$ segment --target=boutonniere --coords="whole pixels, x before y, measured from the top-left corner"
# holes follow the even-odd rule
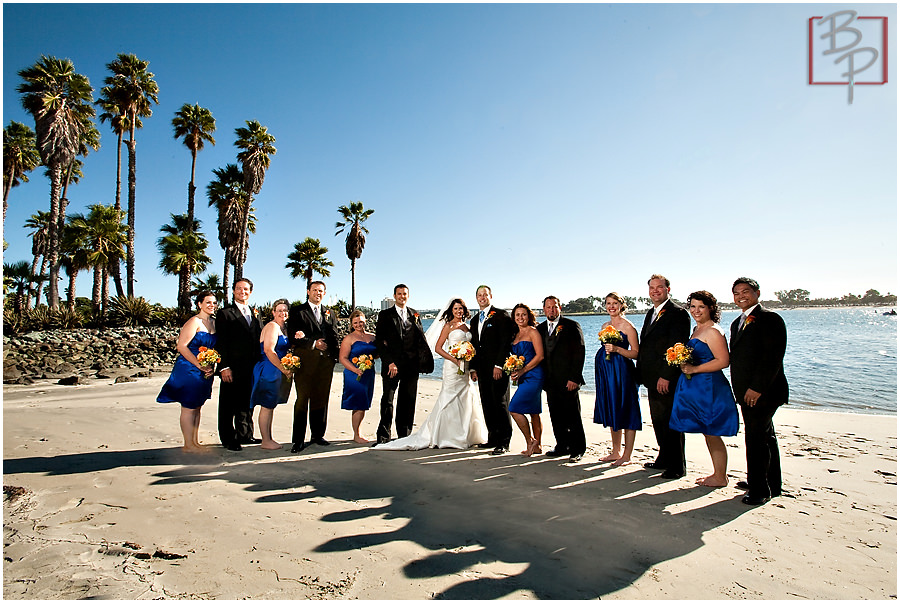
[[[491,310],[493,311],[489,312],[486,318],[486,319],[490,319],[495,313],[495,311]]]
[[[562,329],[562,325],[558,325],[555,330],[555,335],[559,335]]]
[[[657,315],[657,320],[662,317],[662,316],[667,310],[668,309],[663,309],[659,311]]]
[[[742,329],[747,327],[754,322],[755,322],[756,318],[755,316],[751,315],[745,319]]]
[[[252,307],[251,310],[252,313],[254,317],[258,317],[258,311],[256,307]]]
[[[331,314],[329,309],[325,309],[325,317],[329,319]]]
[[[416,322],[418,322],[419,318],[419,314],[417,313],[413,313],[413,316]]]

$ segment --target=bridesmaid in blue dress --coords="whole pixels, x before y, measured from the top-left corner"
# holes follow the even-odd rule
[[[517,389],[509,403],[509,412],[524,436],[527,448],[521,454],[528,456],[542,453],[541,445],[542,427],[540,415],[542,407],[541,394],[544,377],[541,365],[544,355],[542,339],[536,328],[536,318],[528,306],[520,303],[513,307],[513,318],[519,329],[513,340],[511,351],[513,355],[524,357],[525,361],[523,368],[509,375],[517,384]],[[528,419],[526,413],[532,418],[530,428]]]
[[[213,349],[216,344],[215,325],[212,316],[216,309],[217,301],[215,294],[205,289],[194,298],[199,311],[183,325],[176,341],[176,348],[179,353],[170,376],[162,388],[157,398],[157,402],[164,403],[179,402],[181,406],[180,426],[184,440],[183,451],[193,453],[204,451],[198,440],[201,407],[211,396],[214,370],[212,366],[202,367],[196,357],[202,347]]]
[[[364,444],[370,442],[359,434],[359,430],[366,411],[371,407],[374,391],[375,372],[374,368],[364,371],[360,370],[351,360],[363,354],[368,355],[374,358],[376,354],[375,335],[366,331],[366,318],[363,312],[357,309],[350,314],[351,331],[342,341],[339,352],[340,363],[345,367],[343,373],[343,390],[341,408],[352,411],[351,420],[354,436],[354,442]]]
[[[639,349],[637,331],[633,324],[623,316],[626,309],[625,299],[615,292],[610,292],[605,299],[605,306],[611,319],[600,328],[610,325],[618,330],[623,340],[620,344],[604,343],[595,356],[595,374],[596,396],[593,422],[610,427],[612,446],[610,454],[600,460],[606,462],[612,461],[612,466],[621,466],[630,463],[637,431],[642,429],[642,419],[639,405],[638,388],[633,375],[634,366],[633,361],[637,358]],[[621,448],[624,434],[624,454]]]
[[[689,310],[696,323],[695,330],[686,345],[692,348],[692,364],[681,364],[681,370],[687,377],[679,379],[675,392],[670,427],[675,430],[690,433],[703,433],[712,459],[714,474],[696,480],[697,484],[710,487],[722,487],[727,485],[727,451],[721,436],[733,436],[737,434],[739,425],[736,405],[731,386],[722,372],[729,364],[729,353],[723,329],[717,324],[721,314],[716,299],[709,291],[695,291],[688,296]]]
[[[287,402],[291,388],[291,371],[283,368],[280,359],[288,353],[290,345],[285,326],[289,310],[289,302],[285,299],[277,299],[272,306],[273,319],[263,327],[260,336],[261,358],[254,367],[252,389],[250,399],[250,407],[259,406],[258,424],[262,438],[260,449],[277,450],[283,446],[272,438],[273,413],[276,406]]]

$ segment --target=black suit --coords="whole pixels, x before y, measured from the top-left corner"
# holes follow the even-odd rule
[[[567,382],[571,381],[579,385],[584,385],[583,370],[585,355],[585,347],[583,335],[580,325],[572,320],[561,316],[553,333],[548,333],[548,322],[541,323],[537,328],[542,338],[545,356],[542,365],[544,369],[544,379],[543,388],[546,393],[551,423],[556,441],[555,451],[561,454],[582,455],[586,449],[586,440],[581,416],[579,392],[577,388],[571,391],[567,391]]]
[[[494,380],[494,367],[502,367],[511,352],[510,348],[515,326],[508,313],[501,309],[491,307],[487,313],[479,335],[480,309],[475,315],[470,324],[470,332],[476,353],[470,365],[470,371],[475,371],[488,434],[487,446],[509,448],[512,432],[511,420],[508,412],[509,396],[509,376],[504,372],[500,379]]]
[[[321,322],[316,320],[312,306],[308,302],[291,307],[287,324],[287,331],[293,345],[294,354],[300,358],[301,367],[293,373],[297,396],[294,407],[294,416],[292,432],[292,443],[301,446],[305,441],[307,417],[309,421],[311,441],[324,437],[327,418],[327,408],[334,367],[338,356],[337,323],[335,313],[323,305],[320,305]],[[323,352],[314,348],[315,341],[323,339],[327,346],[327,351]],[[302,331],[305,336],[300,339],[294,338],[297,331]]]
[[[742,329],[739,329],[740,316],[731,324],[731,377],[735,397],[740,405],[744,421],[749,496],[764,498],[780,495],[782,487],[780,460],[776,436],[772,419],[778,407],[788,402],[789,390],[783,367],[787,338],[786,328],[782,317],[758,305],[750,314]],[[755,405],[751,407],[744,402],[744,395],[749,388],[761,394]]]
[[[380,407],[381,417],[377,432],[378,441],[386,441],[390,439],[392,421],[394,413],[394,396],[397,392],[396,415],[396,426],[398,437],[405,437],[411,433],[414,421],[418,377],[419,373],[431,373],[434,369],[434,360],[426,340],[422,324],[415,310],[406,306],[407,322],[403,324],[395,306],[379,313],[376,325],[376,347],[381,360],[382,372],[383,394]],[[397,368],[397,374],[393,377],[389,377],[389,366],[393,363]]]
[[[676,343],[687,343],[690,335],[690,319],[686,310],[667,300],[660,309],[660,314],[652,323],[653,309],[647,312],[641,332],[639,351],[636,368],[640,383],[647,387],[652,422],[659,449],[656,465],[673,475],[684,475],[686,471],[684,434],[669,427],[677,380],[682,374],[678,366],[669,366],[666,360],[666,350]],[[657,389],[657,383],[660,377],[669,381],[669,389],[667,394],[660,394]]]
[[[220,441],[223,446],[249,442],[253,435],[252,411],[250,404],[253,370],[260,357],[260,336],[262,325],[259,318],[254,314],[249,324],[244,316],[236,306],[230,305],[218,311],[215,318],[217,341],[216,348],[222,358],[220,365],[221,369],[227,368],[231,369],[232,379],[230,383],[221,380],[218,413],[218,429]]]

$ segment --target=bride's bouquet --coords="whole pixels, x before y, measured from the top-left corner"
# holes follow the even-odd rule
[[[462,361],[461,365],[459,366],[457,374],[462,375],[466,374],[467,364],[475,355],[475,349],[471,342],[467,341],[461,341],[449,347],[449,354],[455,358]]]
[[[503,371],[509,375],[523,368],[525,364],[525,356],[516,356],[515,354],[511,354],[504,363],[503,367]],[[516,385],[516,380],[513,380],[513,385]]]
[[[198,348],[197,360],[202,367],[209,367],[214,366],[221,361],[221,355],[214,349],[203,346]]]
[[[683,364],[688,364],[692,359],[693,348],[686,346],[681,343],[677,343],[666,350],[666,360],[669,365],[674,366],[679,366]],[[691,374],[686,374],[687,379],[691,379]]]
[[[374,364],[374,360],[372,356],[365,354],[360,355],[352,358],[351,362],[364,372],[373,368]],[[357,381],[360,381],[363,375],[359,374],[356,378]]]
[[[281,364],[284,369],[292,372],[301,366],[300,358],[296,356],[289,352],[281,358]]]
[[[603,343],[615,344],[619,344],[623,342],[623,338],[618,330],[610,324],[602,328],[598,335],[599,340]],[[605,357],[607,361],[611,359],[611,354],[607,353]]]

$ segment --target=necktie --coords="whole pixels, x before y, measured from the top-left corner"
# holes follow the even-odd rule
[[[483,323],[485,320],[485,313],[486,312],[482,311],[480,313],[480,323]]]
[[[315,318],[317,323],[321,323],[321,318],[320,313],[319,306],[314,306],[313,309]]]
[[[252,324],[252,315],[248,307],[245,306],[245,318],[249,326]]]
[[[747,317],[745,313],[743,313],[742,312],[738,331],[742,330],[745,324]]]

